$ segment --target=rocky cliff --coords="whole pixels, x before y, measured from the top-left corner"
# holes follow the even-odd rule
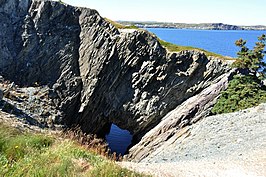
[[[0,32],[0,74],[19,85],[28,87],[36,84],[49,87],[49,98],[56,109],[60,112],[61,122],[69,126],[77,124],[86,132],[104,135],[113,123],[124,129],[129,130],[134,136],[135,143],[140,142],[136,147],[132,148],[130,158],[135,159],[142,159],[148,154],[138,153],[142,147],[153,148],[156,144],[156,137],[160,143],[175,133],[179,128],[192,123],[207,114],[209,109],[219,94],[226,86],[231,74],[226,74],[229,70],[225,62],[217,58],[207,57],[203,53],[195,51],[184,51],[176,53],[170,53],[160,45],[156,37],[143,30],[119,30],[100,16],[96,10],[74,7],[57,2],[33,0],[0,0],[0,24],[2,28]]]

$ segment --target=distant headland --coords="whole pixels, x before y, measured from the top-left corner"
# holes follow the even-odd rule
[[[185,29],[191,29],[210,30],[266,30],[266,26],[262,25],[250,26],[240,26],[227,24],[219,23],[206,23],[192,24],[182,23],[162,22],[156,22],[150,21],[152,22],[146,21],[141,22],[137,21],[116,21],[126,26],[135,26],[141,28],[166,28]]]

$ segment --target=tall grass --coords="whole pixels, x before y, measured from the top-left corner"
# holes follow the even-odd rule
[[[93,151],[89,150],[78,142],[68,138],[51,135],[25,133],[0,123],[0,176],[13,177],[30,176],[37,177],[44,177],[89,176],[144,176],[125,169],[123,169],[116,165],[114,161],[109,160]]]

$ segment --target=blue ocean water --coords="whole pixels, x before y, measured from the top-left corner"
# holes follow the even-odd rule
[[[106,134],[106,140],[108,143],[109,148],[110,148],[112,153],[115,152],[118,154],[124,155],[129,145],[131,144],[132,136],[129,131],[121,129],[117,126],[114,124],[112,124],[110,132],[107,136]]]
[[[236,57],[236,53],[240,50],[234,43],[237,40],[241,38],[247,41],[247,45],[249,48],[253,48],[258,36],[261,36],[262,34],[266,34],[266,31],[248,31],[240,30],[242,31],[236,30],[200,30],[178,29],[154,28],[145,29],[155,34],[160,38],[165,41],[179,45],[187,46],[191,46],[204,49],[212,52],[220,54],[225,56]]]

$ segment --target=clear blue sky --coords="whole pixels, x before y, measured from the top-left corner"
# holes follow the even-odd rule
[[[175,22],[186,23],[206,23],[218,22],[239,25],[266,25],[266,0],[63,0],[63,2],[73,5],[92,8],[97,10],[103,16],[115,20],[147,21]]]

